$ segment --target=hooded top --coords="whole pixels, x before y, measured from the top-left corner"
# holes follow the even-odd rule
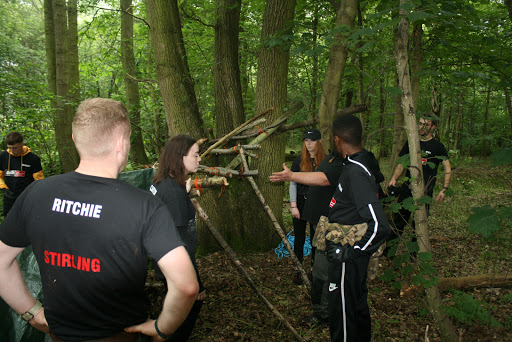
[[[21,194],[23,190],[35,180],[43,179],[44,175],[42,169],[40,158],[32,152],[27,146],[23,146],[23,151],[21,154],[16,156],[12,154],[11,150],[9,149],[0,153],[0,189],[6,188],[11,190],[16,198]]]

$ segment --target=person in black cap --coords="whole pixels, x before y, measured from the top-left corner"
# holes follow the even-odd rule
[[[303,251],[306,235],[306,227],[308,222],[302,217],[303,210],[306,200],[309,186],[291,181],[289,188],[290,201],[295,237],[294,252],[301,263],[303,260]],[[325,153],[322,144],[320,131],[316,129],[310,129],[304,132],[302,154],[295,159],[291,167],[291,171],[296,172],[314,172],[325,157]],[[296,271],[294,279],[294,283],[299,285],[302,284],[302,280],[298,271]],[[314,237],[314,227],[310,222],[310,236]],[[312,256],[315,255],[313,250]]]

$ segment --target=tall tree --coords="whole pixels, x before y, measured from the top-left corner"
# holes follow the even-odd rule
[[[215,115],[216,133],[219,138],[240,125],[244,122],[244,112],[242,96],[242,91],[239,62],[239,32],[241,0],[217,0],[215,33],[214,54],[214,67],[213,67],[215,87]]]
[[[336,113],[342,82],[344,70],[348,54],[348,48],[345,41],[348,35],[347,33],[336,33],[335,38],[335,44],[332,46],[325,76],[318,114],[320,130],[323,138],[324,148],[331,149],[331,142],[330,140],[332,123]],[[345,26],[350,28],[354,27],[359,1],[360,0],[344,0],[337,3],[337,17],[336,24],[339,26]]]
[[[416,120],[415,106],[412,94],[408,44],[409,42],[409,23],[406,17],[407,13],[405,10],[408,4],[408,0],[400,0],[401,7],[400,11],[401,17],[395,40],[395,54],[397,71],[399,84],[402,91],[402,107],[408,140],[410,155],[410,166],[412,194],[416,202],[424,193],[424,186],[420,143]],[[444,341],[453,342],[458,341],[453,325],[441,307],[440,293],[437,286],[427,287],[426,291],[430,312],[433,316],[441,336]],[[424,204],[419,207],[414,214],[416,225],[415,229],[418,239],[419,253],[431,253],[431,247],[429,234],[426,208]]]
[[[149,163],[144,147],[142,132],[140,125],[141,120],[140,115],[140,99],[139,88],[137,79],[137,70],[135,65],[135,61],[133,47],[133,15],[132,0],[121,0],[121,57],[124,75],[124,80],[126,96],[126,104],[129,111],[132,131],[130,155],[131,162],[137,165],[144,165]]]
[[[53,13],[53,17],[45,17],[45,21],[54,20],[54,37],[49,36],[50,42],[54,39],[55,45],[55,62],[49,61],[49,69],[55,64],[55,85],[56,95],[54,123],[55,127],[55,138],[60,157],[62,168],[64,172],[72,171],[77,167],[79,159],[78,154],[72,141],[71,132],[71,125],[75,107],[79,100],[78,96],[79,92],[78,75],[78,66],[76,57],[78,54],[77,50],[76,9],[76,1],[72,1],[68,4],[63,0],[54,0],[52,4]],[[50,11],[45,11],[45,14],[50,13]],[[46,27],[52,27],[49,23]]]
[[[293,25],[296,0],[267,0],[265,7],[261,37],[262,46],[259,51],[258,60],[255,113],[261,113],[272,107],[273,111],[267,115],[269,123],[282,116],[287,104],[287,92],[290,38]],[[264,197],[279,221],[282,217],[282,201],[284,189],[283,184],[272,184],[268,182],[268,177],[272,172],[281,168],[285,151],[286,139],[285,135],[272,136],[263,143],[260,154],[266,157],[258,159],[255,165],[259,172],[258,184]],[[261,215],[258,210],[258,219],[255,215],[253,220],[255,239],[261,243],[261,248],[267,249],[276,236],[268,219],[267,224],[261,224]]]
[[[150,25],[150,33],[154,51],[158,80],[164,104],[169,132],[170,136],[182,133],[186,133],[196,138],[204,136],[204,127],[194,90],[194,83],[190,73],[183,38],[177,0],[146,0],[147,13]]]

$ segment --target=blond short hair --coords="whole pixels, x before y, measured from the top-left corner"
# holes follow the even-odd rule
[[[125,137],[129,138],[131,131],[128,111],[123,103],[114,100],[101,98],[91,98],[81,102],[74,117],[72,125],[72,132],[75,145],[81,157],[85,155],[92,157],[101,157],[111,152],[114,147],[113,134],[119,128]]]

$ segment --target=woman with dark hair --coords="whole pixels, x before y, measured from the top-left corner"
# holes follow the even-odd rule
[[[196,172],[200,162],[199,147],[194,138],[188,135],[177,135],[167,142],[160,156],[158,170],[155,175],[150,190],[153,194],[161,199],[166,205],[172,216],[189,255],[194,265],[199,285],[199,294],[189,314],[185,320],[168,341],[180,342],[188,339],[194,327],[205,296],[205,289],[200,280],[195,258],[195,253],[198,243],[196,228],[196,219],[195,210],[188,194],[191,188],[191,180],[188,175]],[[155,263],[155,272],[157,277],[165,282],[165,278]]]
[[[295,236],[294,247],[294,252],[301,263],[303,261],[303,250],[305,242],[307,221],[301,219],[302,214],[309,186],[291,181],[289,188],[291,211],[293,219],[293,223]],[[325,153],[321,141],[321,134],[319,130],[315,129],[305,131],[303,142],[303,146],[301,155],[295,159],[291,167],[292,172],[314,172],[320,163],[325,157]],[[303,284],[299,272],[296,272],[294,280],[295,284]],[[310,223],[310,237],[314,237],[314,228]]]

